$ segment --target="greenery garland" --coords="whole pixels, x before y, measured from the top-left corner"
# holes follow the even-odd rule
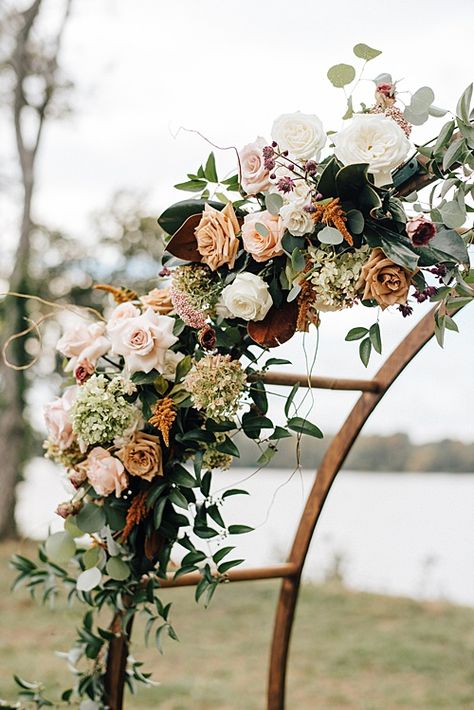
[[[68,658],[76,682],[62,694],[62,703],[79,702],[82,710],[107,708],[106,673],[108,645],[117,631],[102,627],[96,614],[105,607],[120,615],[123,634],[136,612],[146,616],[145,636],[161,648],[163,636],[178,638],[170,620],[170,605],[163,606],[159,594],[161,580],[197,571],[202,575],[194,596],[207,604],[231,568],[241,563],[228,539],[252,530],[246,524],[225,525],[225,499],[247,493],[239,488],[213,493],[212,471],[228,468],[239,452],[234,437],[240,431],[260,446],[259,467],[269,464],[281,438],[306,435],[321,438],[321,430],[296,411],[294,387],[284,405],[285,426],[275,425],[269,415],[264,372],[289,361],[268,356],[268,349],[320,323],[321,312],[348,308],[357,303],[383,310],[395,306],[407,318],[417,302],[436,301],[436,337],[442,346],[445,329],[457,330],[449,310],[474,298],[467,247],[472,233],[465,223],[473,209],[474,133],[471,83],[435,140],[413,150],[409,138],[412,126],[449,113],[433,106],[434,93],[425,86],[411,95],[410,105],[400,106],[397,83],[386,73],[375,78],[375,104],[355,112],[353,91],[348,95],[343,130],[327,135],[318,116],[295,113],[279,117],[273,126],[271,143],[260,138],[238,152],[238,172],[220,181],[214,155],[176,187],[195,195],[166,209],[158,221],[170,237],[158,286],[142,297],[127,288],[100,285],[117,303],[105,316],[84,311],[79,321],[67,327],[57,346],[69,377],[63,395],[46,407],[46,456],[64,466],[75,494],[56,511],[65,519],[64,531],[52,534],[40,548],[37,563],[16,554],[11,562],[18,572],[15,587],[24,585],[45,603],[54,600],[62,584],[70,601],[75,599],[89,607]],[[366,367],[373,351],[383,351],[378,317],[370,328],[353,326],[345,340],[358,341],[360,357]],[[21,702],[48,707],[41,685],[18,678]],[[340,63],[329,70],[328,77],[335,87],[357,86],[355,68]],[[434,186],[426,199],[399,189],[421,172]],[[127,685],[152,682],[139,663],[131,658],[126,673]],[[353,50],[365,65],[381,53],[360,43]]]

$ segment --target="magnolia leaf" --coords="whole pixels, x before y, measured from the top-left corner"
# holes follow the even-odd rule
[[[250,321],[247,328],[249,336],[257,343],[264,347],[276,347],[290,339],[295,334],[298,311],[298,304],[296,300],[289,303],[287,302],[278,308],[272,306],[264,319],[260,321]]]
[[[194,262],[200,262],[202,257],[197,248],[197,242],[195,234],[195,230],[201,220],[202,213],[190,215],[177,231],[173,235],[166,247],[167,251],[182,260]]]
[[[349,229],[352,234],[357,235],[362,234],[364,229],[365,224],[365,220],[363,214],[359,210],[353,209],[346,212],[347,221],[347,225]]]
[[[76,550],[76,546],[73,538],[68,531],[63,531],[52,534],[48,537],[45,543],[45,548],[48,559],[55,563],[61,564],[67,562],[74,554]]]
[[[356,72],[353,66],[346,64],[341,63],[333,66],[327,71],[327,76],[331,83],[337,88],[341,88],[350,83],[355,79]]]
[[[343,236],[337,228],[326,226],[317,233],[317,239],[323,244],[337,245],[343,242]]]
[[[353,47],[353,51],[355,55],[359,58],[366,60],[364,61],[369,61],[379,56],[382,52],[367,45],[363,43],[359,43]]]
[[[100,569],[93,567],[82,572],[77,579],[76,587],[78,591],[89,592],[100,584],[102,576]]]

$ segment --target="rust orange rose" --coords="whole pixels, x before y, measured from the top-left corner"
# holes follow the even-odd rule
[[[118,451],[117,455],[130,475],[136,476],[148,481],[151,481],[154,477],[163,475],[162,453],[158,437],[147,434],[143,432],[136,432],[131,440]]]
[[[362,300],[375,299],[382,309],[392,305],[406,303],[413,273],[405,268],[391,261],[379,247],[372,251],[368,260],[362,268],[360,277],[356,286],[359,290],[364,288]]]
[[[140,300],[145,306],[150,307],[156,312],[162,315],[168,315],[173,310],[173,306],[170,294],[170,288],[154,288],[148,293],[140,298]]]
[[[195,231],[197,243],[197,248],[202,257],[202,262],[208,266],[213,271],[226,264],[231,268],[233,268],[239,247],[239,241],[236,235],[241,230],[232,205],[229,203],[220,211],[206,204],[200,221]]]

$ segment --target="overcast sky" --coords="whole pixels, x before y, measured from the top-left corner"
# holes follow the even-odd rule
[[[150,210],[155,213],[184,196],[171,187],[206,158],[210,148],[198,135],[181,131],[181,127],[198,130],[220,146],[241,145],[260,135],[268,137],[274,117],[297,110],[319,114],[327,130],[338,129],[344,109],[343,91],[333,89],[325,75],[331,64],[356,61],[351,47],[361,41],[384,51],[382,56],[367,65],[367,79],[387,70],[409,91],[427,84],[435,90],[437,105],[454,109],[457,98],[472,78],[472,30],[474,15],[471,1],[410,0],[321,3],[302,0],[225,3],[212,0],[160,2],[149,0],[76,0],[64,43],[62,63],[75,84],[72,118],[48,126],[41,151],[38,179],[39,189],[34,207],[36,219],[85,237],[85,249],[95,250],[87,234],[91,211],[105,207],[114,191],[122,188],[145,191]],[[461,335],[449,333],[444,352],[431,342],[406,371],[369,421],[366,432],[408,431],[418,442],[448,436],[472,440],[474,432],[470,412],[473,393],[472,365],[474,313],[472,307],[458,317]],[[314,374],[356,376],[365,374],[354,345],[342,341],[350,326],[373,322],[375,313],[361,307],[339,314],[328,314],[323,318],[320,349]],[[313,418],[324,431],[334,431],[346,414],[354,395],[318,393]],[[426,310],[418,307],[416,318],[403,320],[398,313],[384,313],[381,322],[386,354]],[[1,196],[3,234],[13,234],[13,191]],[[416,143],[437,134],[442,118],[413,131]],[[11,134],[3,122],[0,152],[7,165],[11,154]],[[219,171],[223,174],[234,167],[233,152],[217,153]],[[302,369],[304,362],[298,339],[283,348]],[[370,101],[374,84],[362,83],[360,98]],[[52,17],[60,2],[48,0]],[[381,359],[376,356],[369,370],[371,375]],[[306,338],[309,347],[314,336]]]

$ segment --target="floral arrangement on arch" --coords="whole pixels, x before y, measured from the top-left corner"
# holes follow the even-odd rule
[[[473,212],[474,131],[470,85],[435,139],[422,146],[414,145],[411,130],[429,117],[448,113],[433,106],[434,93],[425,86],[414,93],[404,106],[397,82],[385,73],[374,80],[374,103],[355,112],[353,92],[348,96],[343,129],[328,133],[318,115],[295,112],[275,119],[268,139],[261,137],[239,149],[236,172],[222,181],[218,179],[214,154],[178,188],[196,194],[165,209],[158,221],[168,235],[166,257],[155,288],[141,296],[127,288],[98,285],[112,296],[116,305],[104,315],[88,310],[74,326],[68,326],[57,344],[68,378],[63,394],[45,407],[47,457],[63,466],[75,493],[56,510],[65,520],[65,529],[47,538],[37,563],[15,555],[19,583],[44,591],[44,600],[56,595],[56,580],[94,611],[106,606],[123,615],[123,629],[138,610],[147,617],[146,631],[160,645],[164,633],[176,639],[169,612],[158,598],[161,580],[199,570],[196,598],[207,602],[232,567],[243,561],[234,558],[228,536],[250,532],[248,525],[225,525],[225,499],[246,491],[214,489],[212,474],[228,467],[239,454],[234,438],[239,431],[260,445],[259,467],[269,463],[282,437],[323,434],[294,408],[295,387],[285,403],[286,426],[277,426],[271,421],[263,372],[286,361],[268,356],[269,349],[319,324],[325,312],[346,309],[360,303],[376,310],[395,309],[406,319],[423,300],[437,301],[436,334],[441,345],[445,329],[457,329],[449,311],[473,298],[473,274],[469,272],[467,212]],[[81,697],[98,708],[106,708],[105,667],[110,632],[100,628],[89,611],[68,659],[77,680],[62,698]],[[383,345],[377,317],[370,329],[354,326],[345,339],[359,341],[360,358],[367,365],[373,349],[380,354]],[[330,68],[328,78],[338,88],[355,82],[355,68],[343,64]],[[435,184],[427,198],[404,189],[417,171]],[[131,658],[127,681],[151,682],[138,663]],[[364,66],[381,52],[359,44],[353,50]],[[39,694],[25,683],[22,694]]]

